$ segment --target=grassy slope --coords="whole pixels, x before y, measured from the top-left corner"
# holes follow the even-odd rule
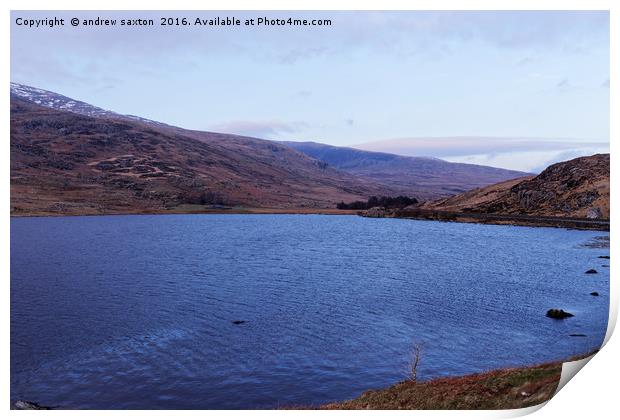
[[[562,362],[554,362],[531,367],[504,369],[460,377],[442,378],[424,382],[405,381],[381,390],[371,390],[352,400],[327,404],[320,408],[324,409],[490,409],[510,409],[527,407],[542,403],[550,399],[554,394],[559,382]]]
[[[435,158],[402,156],[387,153],[373,152],[345,147],[339,147],[313,142],[282,142],[285,144],[307,155],[325,162],[337,169],[384,184],[392,186],[402,194],[426,200],[449,196],[483,186],[528,175],[522,172],[484,166],[449,162]]]

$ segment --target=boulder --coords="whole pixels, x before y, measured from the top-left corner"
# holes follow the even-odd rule
[[[241,320],[235,320],[231,322],[236,325],[244,324],[247,321]]]
[[[597,292],[591,292],[590,295],[595,296],[599,296],[599,293]]]
[[[569,317],[573,317],[574,315],[561,309],[557,309],[553,308],[555,309],[549,309],[546,314],[547,317],[555,319],[563,319]]]
[[[586,271],[585,274],[597,274],[598,272],[594,269],[590,269]]]
[[[603,217],[603,215],[599,207],[595,208],[590,208],[587,210],[586,217],[590,219],[599,219]]]

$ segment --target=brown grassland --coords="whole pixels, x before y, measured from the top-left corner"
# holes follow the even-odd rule
[[[320,409],[376,409],[387,410],[406,409],[410,410],[475,409],[510,409],[527,407],[540,404],[548,400],[554,395],[560,379],[561,363],[557,362],[530,367],[494,370],[489,372],[459,377],[440,378],[422,382],[404,381],[385,389],[368,391],[356,398],[348,401],[326,404]]]

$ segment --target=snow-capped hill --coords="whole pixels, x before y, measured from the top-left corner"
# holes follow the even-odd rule
[[[137,121],[151,125],[162,126],[166,126],[166,124],[133,115],[124,115],[97,107],[84,102],[67,97],[54,92],[17,83],[11,82],[10,87],[11,94],[34,103],[41,106],[58,110],[67,111],[91,117],[104,118],[113,118],[128,119],[133,121]]]
[[[93,106],[84,102],[78,101],[56,93],[49,91],[29,86],[11,82],[11,94],[45,107],[72,112],[83,115],[94,117],[116,117],[120,116],[119,114]]]
[[[145,118],[134,115],[128,114],[124,115],[122,115],[122,117],[128,119],[152,125],[161,126],[170,126],[167,124],[163,123]]]

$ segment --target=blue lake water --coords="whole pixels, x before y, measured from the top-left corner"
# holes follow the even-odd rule
[[[596,258],[610,251],[582,246],[603,232],[316,215],[168,215],[41,218],[15,218],[11,220],[11,397],[66,408],[269,408],[316,404],[351,398],[370,388],[384,387],[404,379],[413,343],[423,343],[418,379],[470,373],[496,368],[551,361],[586,352],[600,346],[608,324],[609,260]],[[560,321],[545,317],[546,310],[554,306],[570,311],[575,317]],[[583,274],[594,267],[599,274]]]

